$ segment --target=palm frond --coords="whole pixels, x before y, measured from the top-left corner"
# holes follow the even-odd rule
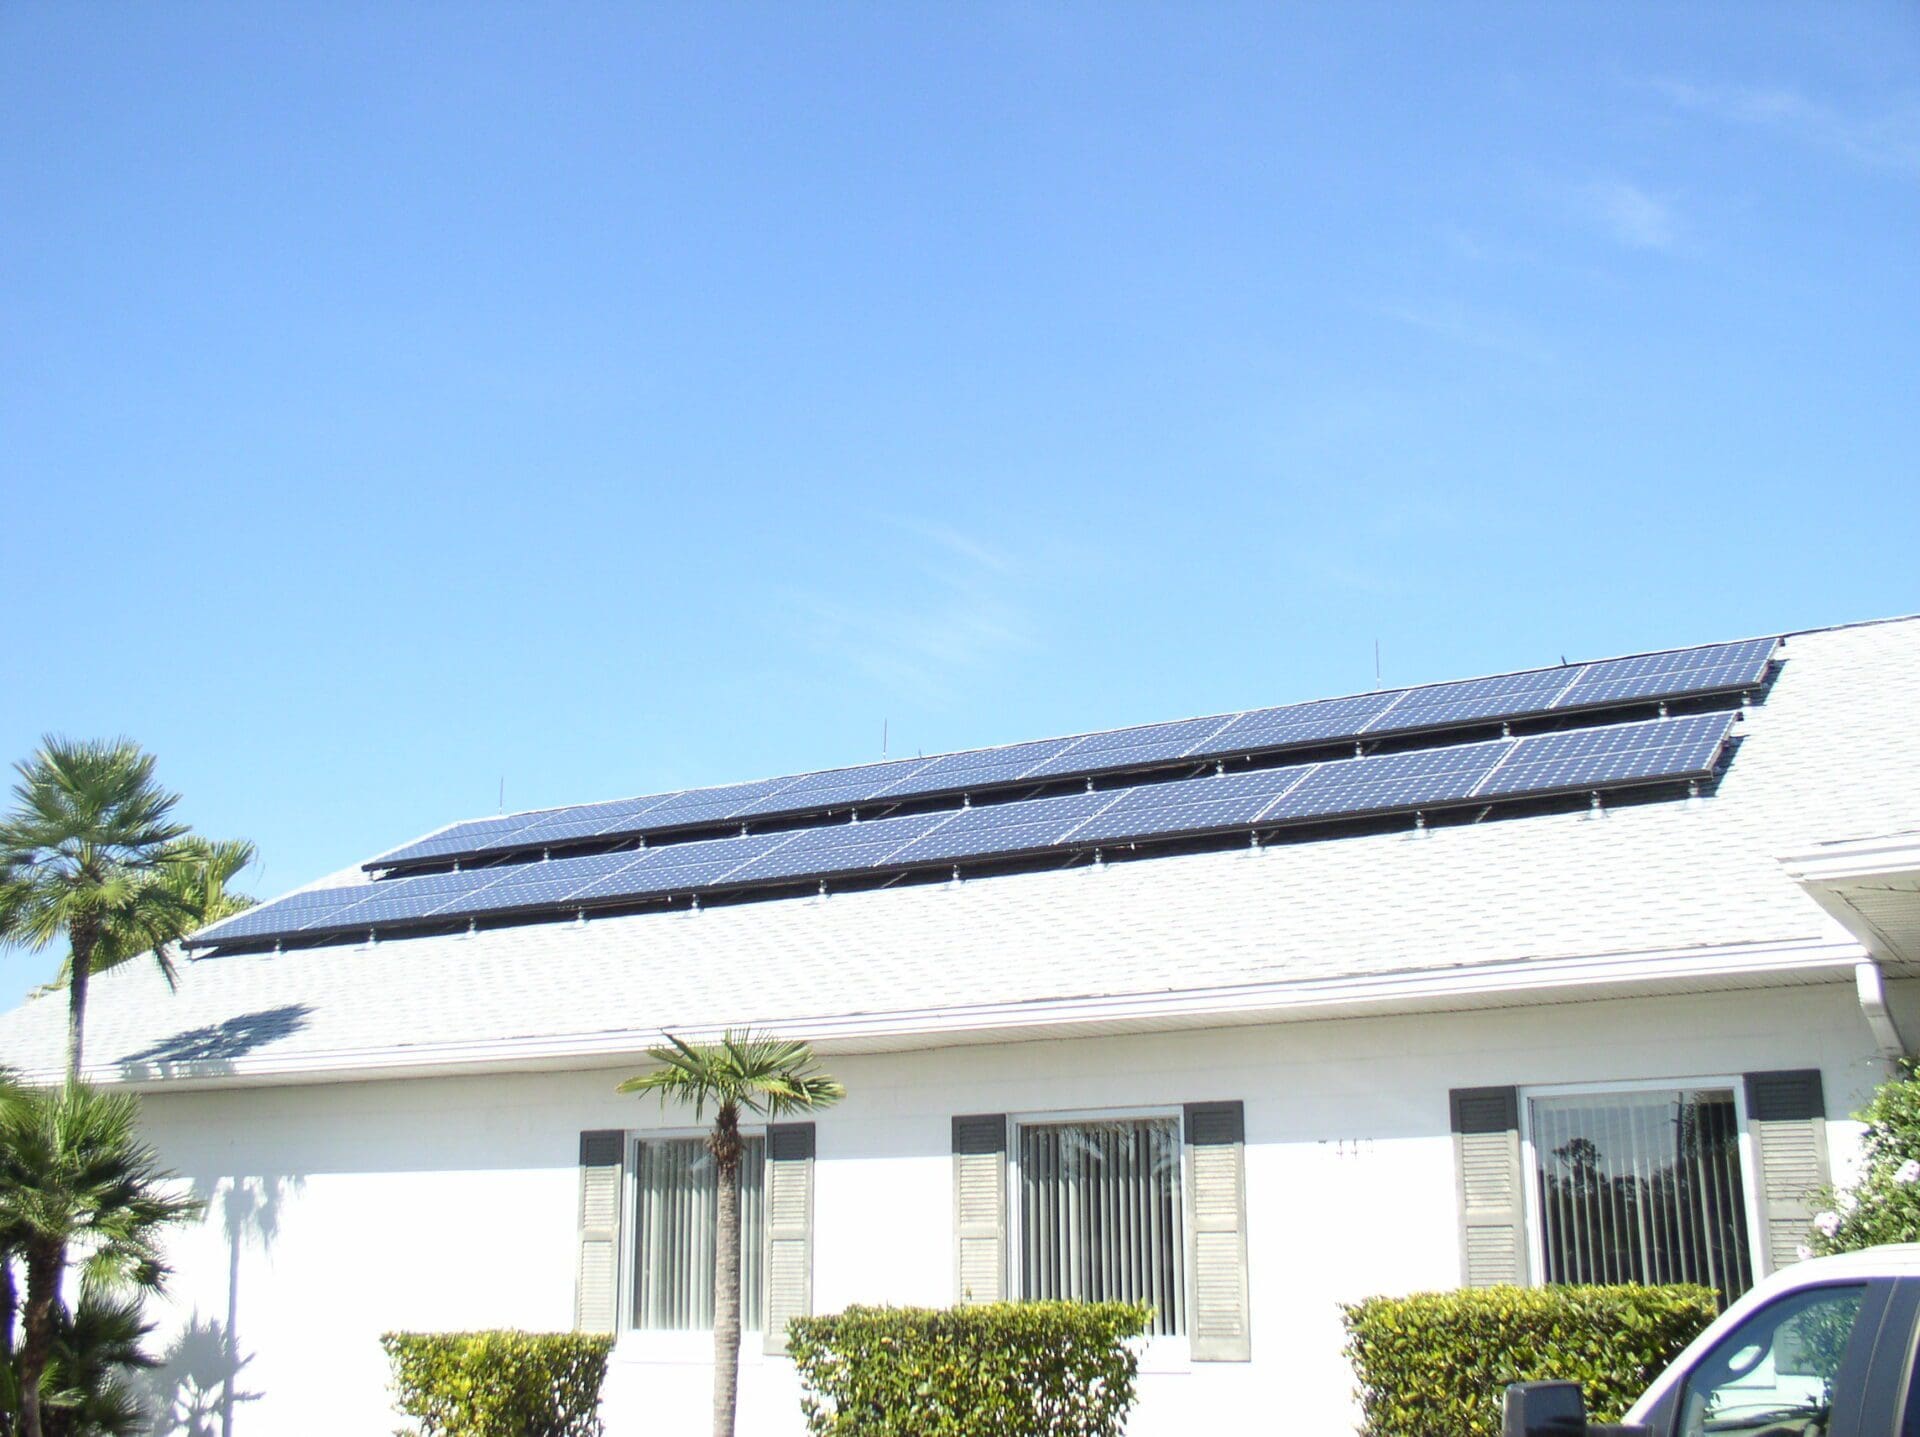
[[[668,1045],[647,1050],[656,1068],[622,1082],[617,1090],[624,1093],[655,1093],[664,1105],[675,1100],[692,1105],[697,1121],[703,1119],[706,1105],[725,1106],[773,1118],[828,1106],[846,1095],[843,1085],[818,1070],[812,1050],[805,1042],[729,1029],[717,1043],[694,1045],[668,1033]]]

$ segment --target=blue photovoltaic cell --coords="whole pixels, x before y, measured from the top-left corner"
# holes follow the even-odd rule
[[[1367,725],[1364,732],[1374,734],[1466,723],[1545,710],[1579,676],[1579,665],[1556,669],[1539,670],[1408,690],[1400,701]]]
[[[1535,736],[1516,741],[1515,750],[1474,796],[1491,798],[1710,774],[1738,717],[1733,713],[1715,713]]]
[[[475,915],[487,912],[563,903],[595,880],[605,878],[633,864],[640,856],[637,852],[622,852],[533,863],[506,869],[498,882],[465,895],[457,895],[434,913],[439,918]]]
[[[1017,780],[1060,756],[1079,742],[1077,738],[1054,738],[944,755],[932,759],[906,783],[894,786],[891,795],[961,790]]]
[[[1117,801],[1071,832],[1074,846],[1155,835],[1229,829],[1253,824],[1272,806],[1275,800],[1310,776],[1318,766],[1306,765],[1221,776],[1207,776],[1123,789]]]
[[[303,931],[333,927],[352,928],[426,917],[457,899],[474,895],[508,877],[528,871],[524,866],[480,869],[382,881],[362,890],[369,896],[343,910],[325,912],[303,926]]]
[[[637,860],[632,866],[591,884],[569,897],[585,901],[686,892],[719,883],[741,866],[788,843],[796,835],[787,833],[667,844],[629,855]]]
[[[949,811],[803,830],[792,835],[790,842],[763,857],[747,863],[726,876],[728,884],[777,880],[790,877],[826,875],[880,865],[893,853],[952,818]]]
[[[724,820],[799,781],[802,775],[776,778],[710,788],[692,789],[669,797],[643,814],[645,830],[651,830]]]
[[[742,807],[730,816],[744,818],[764,813],[789,812],[797,809],[830,809],[862,803],[906,781],[929,764],[928,760],[917,758],[820,772],[802,776],[791,785]]]
[[[949,821],[891,855],[888,863],[908,866],[972,857],[989,857],[1056,846],[1080,824],[1116,801],[1125,790],[1107,790],[976,806],[952,814]]]
[[[1497,740],[1445,749],[1408,752],[1324,763],[1261,817],[1263,822],[1293,821],[1398,808],[1410,808],[1465,799],[1509,751],[1514,741]]]
[[[1555,707],[1577,707],[1757,686],[1762,680],[1779,641],[1767,638],[1662,654],[1639,656],[1591,664]]]
[[[1163,723],[1089,735],[1051,759],[1034,766],[1024,777],[1098,772],[1176,760],[1196,750],[1210,750],[1209,739],[1227,726],[1236,716],[1231,714]]]
[[[367,896],[373,885],[358,884],[349,886],[308,890],[294,893],[255,907],[195,934],[195,943],[235,940],[246,937],[290,934],[323,915],[350,907]]]
[[[1253,710],[1240,714],[1205,744],[1209,751],[1225,754],[1351,738],[1402,696],[1402,690]]]
[[[532,824],[519,835],[520,842],[548,844],[622,831],[630,827],[641,815],[678,796],[677,792],[570,807],[551,813]]]
[[[365,866],[382,867],[398,863],[481,852],[505,838],[526,828],[538,815],[521,814],[460,823],[444,831],[383,855]]]

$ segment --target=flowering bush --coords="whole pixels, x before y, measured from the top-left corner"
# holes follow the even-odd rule
[[[1803,1257],[1846,1252],[1886,1243],[1920,1241],[1920,1067],[1911,1061],[1902,1064],[1901,1074],[1878,1088],[1866,1108],[1856,1116],[1866,1125],[1863,1141],[1862,1175],[1851,1186],[1825,1189],[1814,1196],[1818,1209]]]

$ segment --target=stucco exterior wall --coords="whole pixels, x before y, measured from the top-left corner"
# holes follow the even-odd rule
[[[1126,1109],[1225,1098],[1245,1101],[1253,1363],[1187,1364],[1176,1349],[1152,1352],[1131,1432],[1140,1437],[1208,1430],[1338,1433],[1352,1428],[1352,1407],[1336,1304],[1371,1294],[1455,1286],[1459,1278],[1448,1090],[1453,1087],[1736,1075],[1757,1068],[1819,1067],[1837,1162],[1849,1161],[1858,1135],[1846,1116],[1884,1072],[1849,988],[1835,985],[1666,998],[834,1058],[850,1097],[818,1122],[815,1308],[828,1312],[853,1301],[940,1304],[952,1301],[950,1117],[959,1113]],[[388,1329],[566,1328],[572,1312],[578,1132],[592,1127],[673,1128],[687,1120],[611,1091],[623,1069],[163,1094],[146,1099],[149,1128],[166,1161],[212,1202],[204,1222],[173,1244],[177,1274],[156,1342],[170,1357],[151,1383],[167,1416],[156,1431],[288,1436],[393,1431],[378,1333]],[[709,1388],[705,1338],[623,1337],[607,1388],[607,1428],[614,1435],[704,1430]],[[740,1431],[758,1437],[802,1431],[791,1365],[762,1357],[750,1337],[743,1369]],[[1911,1025],[1920,998],[1903,983],[1895,994]]]

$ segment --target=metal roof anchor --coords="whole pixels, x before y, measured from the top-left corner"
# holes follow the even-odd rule
[[[960,866],[956,864],[952,866],[949,886],[954,887],[960,886],[963,882]]]
[[[1590,821],[1606,817],[1602,795],[1599,790],[1591,791],[1589,809],[1586,816]]]
[[[1098,848],[1094,849],[1092,864],[1093,868],[1103,870],[1106,866],[1103,849]]]
[[[576,928],[583,928],[587,926],[587,917],[585,908],[580,908],[576,910],[573,926]]]
[[[1421,839],[1429,837],[1430,833],[1424,811],[1416,810],[1414,814],[1414,824],[1413,831],[1410,837]]]
[[[1215,777],[1224,777],[1226,774],[1224,759],[1217,759],[1215,762]]]
[[[829,898],[830,896],[827,880],[823,879],[818,883],[817,897],[823,900]]]

